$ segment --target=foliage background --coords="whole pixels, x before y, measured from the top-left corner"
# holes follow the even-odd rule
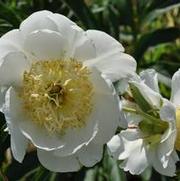
[[[126,50],[126,52],[134,56],[138,64],[138,71],[148,68],[154,68],[159,74],[161,92],[165,97],[169,97],[170,93],[170,79],[173,74],[180,66],[180,58],[179,54],[180,50],[180,28],[180,14],[179,10],[180,4],[180,0],[0,0],[0,36],[12,29],[18,28],[21,21],[36,11],[46,9],[55,12],[63,14],[71,19],[85,29],[98,29],[106,32],[122,43]],[[119,163],[108,157],[107,153],[105,150],[103,160],[91,169],[84,168],[77,173],[69,173],[63,174],[53,173],[47,170],[40,165],[36,156],[36,152],[29,150],[22,164],[20,164],[13,159],[9,147],[9,137],[7,133],[3,131],[6,126],[3,114],[0,112],[0,180],[17,180],[24,181],[28,180],[39,181],[69,180],[86,181],[127,181],[134,180],[138,181],[159,180],[159,181],[180,180],[180,168],[177,164],[177,176],[173,178],[163,177],[149,167],[141,176],[133,176],[128,173],[123,172],[118,166]],[[116,86],[118,90],[118,81]]]

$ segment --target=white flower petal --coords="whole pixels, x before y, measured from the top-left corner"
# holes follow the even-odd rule
[[[95,101],[94,109],[92,113],[93,117],[98,120],[98,132],[96,136],[95,141],[100,144],[107,143],[114,134],[119,124],[120,115],[119,100],[119,99],[115,91],[113,86],[102,77],[101,76],[100,72],[96,71],[98,70],[94,68],[92,70],[93,72],[91,78],[92,81],[94,86],[94,94],[95,92],[94,98],[96,102]]]
[[[158,93],[152,90],[152,89],[142,82],[130,81],[137,89],[138,87],[138,89],[142,95],[150,105],[154,106],[159,108],[161,104],[161,95]]]
[[[75,23],[63,15],[55,13],[48,15],[48,18],[52,20],[56,25],[58,29],[58,31],[66,37],[67,36],[68,36],[69,36],[69,32],[68,31],[72,29],[73,26],[77,26]],[[67,37],[68,39],[69,37]]]
[[[121,160],[126,159],[131,155],[129,154],[133,154],[133,151],[135,144],[136,146],[135,142],[139,140],[141,140],[140,137],[139,132],[135,129],[127,129],[124,131],[120,131],[122,132],[118,135],[121,137],[124,149],[122,151],[119,155],[118,159]],[[138,141],[140,142],[142,141]]]
[[[79,129],[71,129],[67,131],[65,135],[59,136],[61,135],[49,135],[46,130],[38,127],[31,122],[33,121],[31,121],[24,120],[19,122],[19,124],[20,128],[25,136],[31,140],[34,145],[38,148],[43,149],[48,151],[53,150],[58,150],[59,155],[63,156],[71,154],[76,151],[85,144],[89,142],[89,140],[96,135],[97,131],[97,127],[96,122],[95,124],[93,120],[89,120],[85,128]],[[72,141],[73,138],[73,143]]]
[[[96,58],[88,60],[84,63],[88,66],[95,66],[112,81],[115,81],[126,77],[130,74],[131,75],[136,69],[136,63],[134,59],[129,55],[121,52],[125,50],[124,49],[121,44],[111,37],[105,33],[100,31],[92,30],[88,30],[87,33],[88,37],[94,42],[96,50],[97,56]]]
[[[137,114],[132,113],[124,111],[123,113],[124,115],[125,120],[127,123],[127,125],[133,125],[137,126],[142,119],[142,116]],[[137,105],[134,103],[124,99],[121,100],[122,105],[122,109],[125,108],[135,109]]]
[[[37,30],[39,31],[35,31],[26,37],[28,38],[26,39],[25,40],[25,44],[24,46],[25,50],[37,58],[37,60],[55,60],[63,58],[67,45],[65,40],[61,34],[57,32],[49,30]]]
[[[128,171],[132,174],[140,174],[147,168],[148,164],[147,155],[146,157],[146,152],[145,148],[143,144],[143,139],[136,139],[136,138],[138,135],[139,134],[135,131],[123,131],[123,132],[121,135],[123,140],[124,146],[124,153],[120,153],[119,158],[120,159],[121,159],[126,156],[126,158],[121,165],[119,166],[125,170],[123,171]]]
[[[21,31],[24,37],[25,37],[32,32],[36,30],[48,29],[51,30],[57,31],[57,25],[47,16],[51,16],[53,13],[49,11],[43,10],[45,11],[40,11],[36,12],[31,15],[21,23],[20,27],[20,31]]]
[[[19,86],[21,83],[23,76],[24,71],[28,69],[30,65],[29,66],[29,62],[25,56],[25,55],[20,52],[12,52],[8,54],[3,58],[3,60],[0,64],[0,77],[1,77],[0,81],[0,85],[4,85],[7,86],[12,85]],[[10,70],[11,72],[8,71]]]
[[[87,167],[91,167],[93,166],[102,159],[103,153],[103,145],[94,143],[93,142],[92,140],[87,146],[83,146],[77,154],[79,160],[81,164]]]
[[[66,39],[68,41],[69,47],[73,47],[72,46],[76,37],[76,33],[84,31],[79,27],[72,21],[66,17],[60,14],[55,14],[57,13],[53,14],[52,14],[47,17],[52,20],[56,25],[58,29],[58,30]],[[72,52],[72,49],[71,50]]]
[[[11,135],[11,147],[14,158],[21,163],[25,155],[28,142],[28,141],[21,132],[18,126],[17,121],[19,119],[16,114],[16,110],[18,106],[17,106],[19,102],[16,100],[16,96],[13,96],[16,94],[13,89],[12,87],[7,90],[5,98],[5,106],[3,107],[3,111],[5,115],[8,127],[8,129]],[[12,105],[13,102],[13,107]]]
[[[6,87],[1,86],[0,89],[0,110],[2,113],[3,106],[5,102],[5,95],[8,88]]]
[[[8,53],[18,51],[17,47],[16,46],[9,43],[8,41],[1,39],[0,42],[0,65],[2,63],[3,59]]]
[[[152,161],[152,164],[156,171],[157,171],[161,174],[167,176],[171,176],[169,177],[175,176],[176,168],[176,161],[177,161],[174,156],[173,154],[169,156],[169,159],[167,165],[166,163],[166,167],[163,167],[163,165],[161,161],[159,159],[156,151],[151,151],[151,153],[150,151],[148,155],[148,159],[151,163]]]
[[[55,172],[71,172],[78,171],[81,167],[80,163],[79,162],[75,156],[75,155],[64,157],[55,156],[53,153],[53,151],[47,151],[39,149],[37,149],[38,158],[42,165],[49,170]]]
[[[1,37],[1,42],[2,40],[8,42],[8,44],[13,46],[17,48],[17,50],[22,51],[22,47],[24,42],[24,38],[22,37],[22,33],[19,29],[16,29],[12,30],[8,32]]]
[[[88,39],[87,33],[83,31],[76,31],[76,34],[74,36],[74,42],[72,46],[73,46],[72,49],[74,50],[73,57],[78,60],[81,61],[86,61],[88,60],[96,57],[96,49],[92,41],[93,40]]]
[[[156,92],[160,93],[159,92],[158,80],[157,76],[158,76],[157,72],[153,69],[148,69],[146,70],[141,72],[140,75],[141,79],[143,80],[146,85]]]
[[[96,30],[87,30],[89,31],[85,31],[87,32],[87,37],[88,35],[89,39],[93,39],[92,40],[95,44],[96,49],[98,56],[103,55],[107,53],[111,53],[109,51],[113,50],[116,51],[124,52],[124,47],[116,40],[115,39],[104,32]]]
[[[118,159],[120,154],[124,151],[124,145],[121,137],[119,133],[118,135],[113,136],[112,138],[107,144],[108,151],[109,155],[113,156],[115,159]]]
[[[11,148],[14,158],[21,163],[22,163],[23,160],[26,153],[26,149],[28,144],[28,139],[23,135],[18,127],[14,125],[14,128],[13,126],[11,132],[10,130],[11,138]]]
[[[167,165],[169,161],[169,157],[172,153],[174,149],[174,146],[176,137],[176,133],[174,130],[168,137],[168,138],[158,145],[157,150],[157,155],[163,166],[163,167],[167,167]]]
[[[172,84],[171,89],[172,87],[171,94],[171,102],[173,102],[176,106],[180,106],[180,69],[173,75],[172,80]]]
[[[92,40],[88,39],[86,32],[85,32],[73,22],[64,16],[59,14],[53,14],[49,16],[48,17],[57,25],[58,29],[58,30],[65,38],[68,44],[67,53],[68,57],[73,58],[74,58],[80,61],[84,61],[90,59],[91,57],[91,59],[96,57],[96,53],[94,43],[93,45]]]
[[[174,126],[175,125],[176,115],[176,110],[173,104],[165,99],[164,98],[163,105],[163,106],[160,111],[160,116],[162,120],[167,121],[174,122]]]

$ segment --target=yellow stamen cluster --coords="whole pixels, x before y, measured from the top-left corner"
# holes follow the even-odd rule
[[[179,152],[180,150],[180,108],[177,108],[176,113],[176,120],[177,134],[175,145],[175,147]]]
[[[45,128],[49,133],[53,133],[64,134],[67,129],[72,128],[80,128],[84,126],[86,122],[87,117],[90,113],[92,109],[93,86],[89,78],[91,72],[90,72],[88,68],[83,66],[82,63],[72,59],[68,60],[39,61],[33,64],[28,72],[24,72],[23,83],[22,89],[20,93],[20,97],[22,98],[24,105],[24,109],[26,113],[31,119],[34,123],[41,127]]]

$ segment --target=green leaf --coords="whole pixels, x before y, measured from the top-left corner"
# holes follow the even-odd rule
[[[142,22],[143,26],[145,26],[149,23],[156,18],[169,11],[175,8],[179,8],[180,7],[180,3],[176,3],[178,4],[173,4],[164,8],[155,9],[151,11],[144,16],[143,15]]]
[[[152,10],[161,8],[165,8],[169,6],[175,5],[180,3],[179,0],[160,0],[156,1],[158,0],[153,0],[150,6],[149,7],[149,11]]]
[[[150,110],[152,110],[152,107],[143,96],[140,91],[133,83],[129,83],[130,89],[132,94],[135,101],[141,109],[142,111],[147,112]]]
[[[142,181],[149,181],[152,173],[152,168],[150,167],[146,168],[145,170],[141,175]]]
[[[1,1],[0,2],[0,19],[4,19],[5,20],[15,28],[18,28],[20,23],[22,20],[18,13],[15,11],[15,9],[10,6],[9,7],[7,3],[7,5]]]
[[[139,61],[142,57],[146,50],[150,47],[158,45],[162,43],[166,43],[175,40],[180,37],[180,29],[175,27],[170,27],[172,28],[160,29],[156,30],[152,32],[146,34],[141,37],[137,43],[135,47],[135,51],[134,55],[137,61]]]
[[[110,175],[110,180],[113,181],[126,181],[127,179],[126,180],[126,175],[124,171],[119,168],[117,161],[114,161],[114,162]]]

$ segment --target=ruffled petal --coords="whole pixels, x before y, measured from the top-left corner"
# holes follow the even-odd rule
[[[23,47],[24,39],[22,36],[22,32],[18,29],[13,29],[15,30],[12,30],[8,32],[1,37],[1,42],[2,40],[7,42],[8,44],[9,42],[9,47],[10,45],[15,47],[17,50],[22,51]]]
[[[156,92],[160,93],[159,92],[158,80],[157,76],[158,76],[157,72],[153,69],[148,69],[146,70],[141,72],[140,75],[141,79],[143,80],[146,85]]]
[[[38,158],[41,164],[46,168],[51,171],[56,172],[73,172],[78,171],[81,167],[81,166],[78,160],[75,155],[67,156],[68,157],[63,157],[55,156],[53,153],[53,151],[47,151],[39,149],[37,149],[37,152]]]
[[[58,30],[65,38],[67,42],[68,46],[66,54],[68,57],[77,59],[79,61],[84,61],[90,59],[97,57],[96,56],[95,46],[93,45],[92,40],[88,39],[86,32],[85,32],[73,22],[64,16],[59,14],[53,14],[48,17],[57,25],[58,29]]]
[[[116,40],[105,33],[100,31],[92,30],[88,30],[87,32],[87,36],[92,40],[94,44],[96,49],[97,57],[93,59],[90,59],[84,63],[88,66],[94,66],[98,69],[104,74],[112,81],[114,81],[127,77],[130,73],[130,75],[135,72],[136,68],[136,61],[130,56],[124,53],[121,53],[125,50],[124,49],[120,43],[116,41]]]
[[[101,160],[103,155],[103,145],[99,144],[92,143],[94,142],[92,140],[87,146],[83,146],[77,154],[79,160],[81,164],[87,167],[91,167],[93,166]]]
[[[169,156],[168,163],[166,164],[162,164],[162,162],[160,161],[156,151],[155,150],[148,153],[148,159],[152,164],[155,170],[159,172],[161,174],[167,176],[171,176],[169,177],[175,176],[176,169],[176,165],[177,159],[176,155],[174,155],[174,153]],[[165,166],[167,167],[163,167],[163,165]]]
[[[65,40],[61,34],[57,32],[49,30],[39,30],[37,31],[36,31],[27,36],[27,37],[25,40],[24,49],[28,52],[33,56],[37,58],[37,60],[58,60],[64,57],[65,52],[67,48],[67,45]]]
[[[119,133],[118,135],[113,136],[111,140],[107,143],[108,152],[110,156],[112,156],[116,159],[118,159],[120,154],[124,151],[124,145],[121,137]]]
[[[86,30],[88,38],[90,39],[94,42],[96,49],[96,51],[99,56],[102,55],[106,54],[111,53],[110,50],[117,51],[115,52],[121,51],[119,52],[124,52],[124,47],[116,40],[115,39],[104,32],[96,30],[88,30],[87,32]]]
[[[93,43],[90,39],[88,39],[87,33],[83,31],[76,31],[76,34],[74,36],[74,43],[72,45],[72,51],[73,49],[72,54],[73,54],[72,56],[76,59],[80,61],[84,61],[83,62],[96,57],[96,51],[95,47]]]
[[[94,94],[95,92],[94,98],[96,102],[93,108],[92,115],[94,116],[93,120],[94,119],[98,120],[98,132],[95,138],[95,142],[102,144],[107,143],[113,135],[114,135],[117,128],[119,126],[120,114],[119,99],[111,82],[110,82],[102,77],[100,73],[97,69],[93,68],[93,73],[91,77],[94,87]]]
[[[176,114],[176,110],[173,104],[169,101],[165,99],[163,99],[163,105],[160,111],[160,116],[162,120],[170,122],[174,122],[174,126],[175,126]]]
[[[160,142],[157,148],[157,154],[158,158],[163,166],[163,167],[167,167],[167,165],[169,161],[170,157],[169,157],[172,153],[174,150],[174,146],[176,137],[176,133],[174,130],[168,137],[168,138],[161,143]]]
[[[152,90],[152,89],[142,82],[130,81],[131,83],[132,84],[139,90],[141,94],[147,102],[151,105],[155,107],[158,107],[158,109],[161,105],[161,100],[162,98],[160,94]]]
[[[58,30],[57,25],[48,17],[54,14],[53,13],[49,11],[45,10],[42,11],[39,11],[32,14],[26,19],[21,23],[20,27],[20,31],[21,31],[24,38],[29,34],[34,31],[37,30],[48,29],[53,31],[57,31]]]
[[[1,39],[0,42],[0,65],[3,61],[3,59],[6,55],[7,57],[7,54],[18,51],[18,48],[14,45],[5,40]]]
[[[19,106],[18,105],[19,102],[16,99],[15,93],[12,87],[7,90],[5,98],[5,104],[3,108],[3,112],[4,112],[7,123],[8,129],[10,133],[11,137],[11,148],[14,158],[21,163],[26,153],[26,149],[27,147],[28,141],[21,132],[18,126],[17,121],[19,119],[17,114],[16,113]]]
[[[121,153],[120,154],[118,159],[121,160],[121,159],[125,159],[120,166],[120,167],[124,169],[124,171],[128,171],[132,174],[140,174],[147,168],[148,164],[147,155],[146,157],[146,152],[145,148],[143,144],[143,139],[137,138],[139,137],[139,133],[135,130],[131,131],[132,130],[127,130],[120,133],[120,134],[122,138],[124,146],[124,151]]]
[[[29,139],[30,139],[33,144],[38,148],[43,149],[48,151],[53,150],[57,150],[58,154],[59,155],[64,156],[69,155],[75,152],[80,148],[91,140],[97,133],[97,125],[93,120],[88,121],[87,126],[81,129],[71,129],[66,131],[66,134],[62,135],[62,136],[54,134],[55,135],[49,135],[49,134],[45,129],[41,128],[40,128],[36,125],[33,124],[32,121],[28,120],[29,119],[24,116],[25,120],[20,121],[19,124],[21,130],[24,135]],[[72,141],[73,138],[73,143]]]
[[[30,63],[27,59],[23,53],[19,52],[14,52],[7,54],[3,59],[3,60],[0,65],[0,85],[8,86],[11,85],[19,86],[22,82],[23,75],[24,71],[28,69],[30,67]],[[8,71],[10,70],[11,72]]]
[[[171,88],[172,88],[171,93],[171,102],[173,102],[176,106],[180,106],[180,69],[173,75],[172,79],[172,83]]]

